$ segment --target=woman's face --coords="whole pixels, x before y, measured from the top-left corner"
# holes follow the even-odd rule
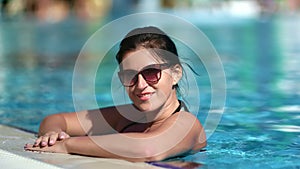
[[[154,57],[148,50],[144,49],[140,49],[133,51],[126,54],[125,55],[120,66],[122,67],[122,71],[131,70],[135,72],[133,76],[137,76],[135,84],[130,87],[125,87],[129,97],[137,108],[141,111],[151,111],[161,107],[166,103],[172,103],[173,99],[177,100],[176,93],[172,86],[177,83],[172,76],[171,69],[167,68],[161,70],[161,74],[160,78],[158,82],[151,83],[146,81],[142,74],[145,73],[137,73],[144,70],[148,67],[156,64],[161,64],[166,63]]]

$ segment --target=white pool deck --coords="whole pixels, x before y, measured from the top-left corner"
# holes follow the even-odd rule
[[[0,125],[0,164],[1,168],[10,169],[25,169],[29,168],[31,169],[35,168],[52,169],[62,168],[83,169],[81,168],[88,169],[100,168],[107,169],[156,169],[160,168],[144,163],[134,163],[122,160],[113,159],[97,158],[88,157],[75,155],[62,154],[54,153],[39,153],[24,151],[23,147],[27,143],[33,143],[35,138],[34,134],[27,132],[14,128],[2,125]]]

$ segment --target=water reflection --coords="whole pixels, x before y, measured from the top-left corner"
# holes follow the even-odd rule
[[[187,160],[196,161],[217,168],[228,167],[233,164],[242,168],[246,165],[253,167],[252,163],[260,162],[255,167],[277,167],[286,160],[299,166],[299,147],[300,143],[299,134],[299,120],[300,116],[299,101],[300,97],[299,78],[300,71],[299,67],[300,39],[297,31],[300,27],[299,16],[275,16],[268,19],[229,20],[225,23],[201,24],[197,25],[208,37],[212,42],[221,56],[227,78],[227,100],[225,112],[219,127],[209,141],[208,151],[187,157]],[[73,111],[72,94],[72,73],[76,58],[81,47],[92,32],[96,30],[97,26],[86,23],[71,18],[63,22],[52,24],[31,20],[16,22],[1,22],[0,31],[0,120],[1,124],[9,124],[37,131],[38,124],[45,115],[62,111]],[[95,97],[100,101],[105,101],[105,105],[112,102],[109,89],[102,87],[112,80],[109,75],[101,76],[99,75],[95,91],[101,93]],[[204,107],[209,104],[209,97],[205,95],[210,92],[208,77],[202,77],[200,83],[202,92],[205,96],[201,103]],[[108,61],[103,63],[103,72],[115,69],[115,63]],[[84,86],[79,94],[84,96]]]
[[[266,20],[250,20],[242,24],[232,24],[226,25],[219,29],[211,29],[211,27],[204,26],[203,30],[210,38],[220,54],[226,70],[228,89],[229,94],[235,97],[229,97],[232,106],[243,107],[249,104],[253,107],[259,108],[277,106],[281,105],[282,100],[287,93],[283,91],[280,85],[283,75],[289,74],[289,72],[284,72],[286,56],[284,54],[281,39],[286,38],[281,35],[282,31],[279,26],[282,24],[282,19],[273,17]]]
[[[290,168],[299,165],[299,127],[299,101],[298,76],[300,72],[296,65],[300,60],[295,58],[299,56],[299,47],[300,41],[294,30],[300,26],[298,20],[287,20],[286,16],[277,16],[261,20],[250,20],[241,24],[233,24],[223,25],[218,29],[213,29],[205,25],[200,25],[216,47],[221,56],[227,77],[227,102],[225,111],[221,122],[217,130],[209,140],[208,148],[207,152],[185,158],[188,160],[195,160],[203,163],[210,167],[214,166],[228,168],[234,164],[243,168],[275,168],[279,166]]]
[[[253,80],[252,84],[255,92],[259,94],[260,100],[266,106],[274,106],[278,99],[280,100],[278,93],[277,83],[279,79],[282,69],[281,58],[282,56],[279,44],[278,45],[279,38],[277,38],[277,30],[276,21],[273,21],[273,19],[262,21],[258,21],[255,29],[257,33],[254,43],[256,52],[248,55],[254,58],[244,61],[252,65],[252,70],[247,70],[253,73],[253,77],[248,80],[252,81]]]
[[[297,58],[299,51],[297,47],[300,42],[291,34],[289,25],[293,24],[295,28],[299,26],[299,22],[290,21],[282,17],[274,17],[267,20],[251,20],[238,22],[228,23],[220,28],[219,25],[198,25],[212,42],[221,56],[225,69],[227,77],[228,88],[227,107],[234,108],[252,110],[253,112],[291,104],[298,104],[295,98],[299,98],[300,91],[297,84],[299,71],[296,66],[298,62]],[[40,83],[52,83],[55,87],[55,81],[65,81],[62,74],[71,74],[76,58],[81,48],[91,33],[90,29],[87,25],[73,19],[69,19],[64,22],[53,24],[41,23],[30,19],[25,22],[7,22],[0,27],[1,66],[1,90],[5,92],[7,88],[18,84],[21,91],[24,89],[20,86],[32,85],[35,90]],[[210,87],[202,87],[204,95]],[[209,98],[208,101],[203,100],[202,105],[209,104]],[[106,67],[110,68],[114,63],[109,62]],[[67,82],[68,86],[64,88],[69,88],[71,82]],[[100,86],[96,91],[103,91]],[[200,84],[210,84],[205,82],[201,81]],[[205,78],[201,80],[210,80]],[[55,78],[58,73],[60,75]]]

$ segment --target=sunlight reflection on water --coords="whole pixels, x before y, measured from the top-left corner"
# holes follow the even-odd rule
[[[227,22],[225,26],[207,25],[199,23],[198,27],[205,33],[215,46],[222,59],[227,79],[227,100],[224,114],[217,130],[209,140],[207,150],[185,158],[187,160],[203,163],[213,168],[229,168],[233,163],[236,168],[299,168],[300,140],[299,134],[300,104],[299,68],[300,63],[299,56],[300,34],[296,33],[300,26],[300,19],[292,20],[284,16],[267,21],[253,20],[244,21],[239,24]],[[38,25],[34,23],[7,23],[0,27],[0,93],[0,117],[1,123],[23,127],[29,130],[37,131],[41,119],[49,114],[65,111],[73,111],[72,92],[72,74],[75,61],[79,51],[90,32],[84,26],[70,22],[53,25]],[[201,90],[201,108],[198,116],[200,120],[205,119],[210,103],[210,94],[209,77],[203,75],[199,80]],[[103,80],[96,85],[97,99],[103,106],[112,104],[110,93],[110,87],[106,88],[107,81]],[[116,62],[108,62],[107,70],[115,67]],[[80,93],[82,100],[87,102],[83,88]],[[77,27],[77,29],[70,31],[70,27]],[[83,82],[86,77],[82,76]],[[18,35],[22,35],[20,40]],[[51,35],[56,35],[49,39]]]

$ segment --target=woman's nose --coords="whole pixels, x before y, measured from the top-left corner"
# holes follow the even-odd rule
[[[147,82],[141,74],[138,75],[137,87],[141,89],[143,89],[148,86],[148,83]]]

